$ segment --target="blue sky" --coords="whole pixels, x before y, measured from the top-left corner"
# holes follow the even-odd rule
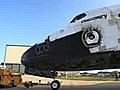
[[[2,62],[4,61],[4,57],[6,44],[19,45],[32,45],[43,40],[49,35],[59,30],[69,24],[70,21],[73,17],[82,12],[97,8],[107,6],[118,4],[120,4],[120,0],[0,0],[0,62]]]

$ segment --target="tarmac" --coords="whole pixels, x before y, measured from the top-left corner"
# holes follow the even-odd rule
[[[105,83],[107,82],[103,83],[102,83],[90,85],[76,85],[78,86],[73,85],[69,85],[65,86],[67,85],[62,85],[59,90],[120,90],[120,82],[113,82]],[[0,89],[1,90],[53,90],[49,87],[51,86],[48,86],[44,85],[46,86],[42,85],[44,86],[38,85],[40,86],[35,86],[28,88],[23,87],[25,86],[19,86],[12,88],[4,88]]]
[[[59,90],[120,90],[120,81],[82,81],[78,80],[80,81],[76,80],[58,80],[61,82],[61,86]],[[28,88],[27,88],[22,85],[18,85],[17,87],[7,88],[0,88],[0,90],[52,90],[50,87],[50,85],[39,85]],[[47,83],[53,81],[53,80],[49,78],[45,78],[39,77],[34,76],[34,79],[33,76],[29,75],[24,75],[23,77],[22,75],[23,81],[23,82],[27,81],[31,81],[30,80],[34,82],[32,83],[35,83],[39,81],[40,79],[41,81],[41,83]]]

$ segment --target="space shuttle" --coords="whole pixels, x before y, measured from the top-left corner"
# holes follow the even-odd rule
[[[34,45],[24,53],[21,59],[22,64],[26,66],[26,72],[30,73],[29,70],[35,74],[38,74],[37,72],[40,71],[39,75],[42,76],[47,77],[51,77],[47,75],[51,75],[55,76],[55,73],[51,72],[52,71],[73,71],[92,70],[109,69],[113,69],[120,68],[120,5],[115,5],[113,6],[105,7],[92,10],[84,12],[74,17],[66,28],[63,29],[48,36],[44,41],[45,42],[38,43]],[[56,90],[60,87],[60,83],[59,82],[54,80],[51,85],[52,89]],[[34,70],[39,70],[35,73]]]

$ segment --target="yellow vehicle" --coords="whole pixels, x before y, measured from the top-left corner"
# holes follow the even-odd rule
[[[5,87],[10,86],[16,86],[20,84],[21,84],[22,81],[21,74],[15,71],[16,70],[6,69],[0,69],[0,85]]]

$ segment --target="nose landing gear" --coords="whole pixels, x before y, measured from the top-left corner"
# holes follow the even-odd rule
[[[60,82],[58,80],[54,80],[51,84],[50,87],[51,85],[52,90],[58,90],[60,87]]]
[[[50,85],[52,90],[58,90],[60,88],[61,84],[58,80],[55,80],[56,76],[57,78],[57,73],[55,69],[55,66],[53,69],[53,77],[54,81],[52,81]]]

